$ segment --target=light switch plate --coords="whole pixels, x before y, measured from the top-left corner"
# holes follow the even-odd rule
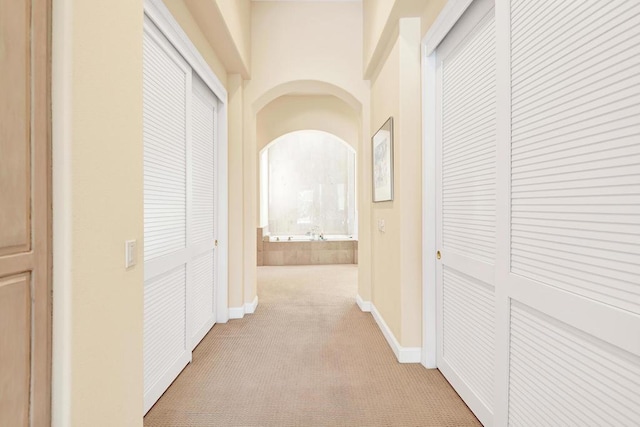
[[[125,243],[125,268],[129,268],[134,266],[137,261],[137,244],[136,240],[127,240]]]
[[[381,232],[385,232],[385,220],[383,219],[378,219],[378,230]]]

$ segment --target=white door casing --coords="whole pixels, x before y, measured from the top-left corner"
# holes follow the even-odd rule
[[[462,198],[487,183],[477,179],[455,194],[448,171],[468,157],[480,153],[480,142],[469,142],[464,155],[447,158],[445,149],[453,134],[443,134],[451,105],[441,99],[440,58],[455,55],[453,46],[470,46],[480,33],[469,26],[480,7],[476,1],[459,20],[469,0],[450,1],[425,41],[425,71],[425,113],[426,154],[444,142],[445,150],[435,153],[436,177],[444,172],[444,180],[435,182],[436,218],[451,211],[461,230],[469,226],[458,219],[473,217],[474,229],[447,240],[447,221],[436,227],[437,249],[442,250],[442,260],[426,260],[428,268],[436,270],[438,319],[437,364],[484,425],[640,425],[640,72],[640,4],[634,1],[543,2],[496,0],[495,11],[495,248],[493,275],[486,269],[491,253],[475,250],[487,225],[472,216],[486,208],[481,201]],[[476,361],[481,355],[479,342],[488,343],[489,301],[477,289],[492,289],[481,284],[494,284],[493,379],[476,371],[490,364]],[[455,127],[453,135],[477,135],[478,116],[467,112],[467,120]],[[477,57],[467,78],[482,81],[478,72],[491,73]],[[476,105],[473,90],[462,89],[465,109]],[[469,163],[463,177],[472,177],[483,161]],[[457,285],[457,291],[448,293],[457,304],[447,305],[447,280]],[[458,339],[458,358],[446,356]],[[425,332],[430,333],[429,314],[425,312]],[[456,237],[464,244],[455,250]],[[465,272],[448,271],[451,266]],[[425,296],[431,292],[427,281]],[[492,389],[493,399],[485,397]]]

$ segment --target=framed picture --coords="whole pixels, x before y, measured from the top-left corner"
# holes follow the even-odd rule
[[[373,179],[373,202],[393,201],[393,116],[389,118],[376,133],[372,136]]]

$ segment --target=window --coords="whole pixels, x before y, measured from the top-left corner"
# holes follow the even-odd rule
[[[356,234],[355,181],[355,151],[345,142],[333,135],[323,132],[306,130],[287,134],[275,140],[261,152],[261,213],[263,225],[268,224],[269,233],[276,236],[311,235],[345,235],[352,236]]]

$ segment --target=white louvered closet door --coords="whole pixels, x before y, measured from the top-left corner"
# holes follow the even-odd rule
[[[547,1],[495,0],[495,27],[481,0],[473,3],[435,52],[438,60],[437,93],[437,244],[443,255],[438,265],[438,366],[484,425],[543,426],[640,426],[640,1]]]
[[[187,95],[191,90],[191,69],[151,22],[145,17],[143,45],[143,117],[144,161],[144,266],[145,270],[144,293],[144,411],[147,412],[191,359],[191,345],[188,335],[187,308],[188,252],[187,248],[188,234],[187,196],[188,190],[187,171],[189,104]]]
[[[216,154],[215,123],[217,103],[215,96],[199,77],[194,72],[192,90],[192,129],[191,136],[192,158],[192,183],[191,187],[193,227],[191,229],[191,272],[189,285],[192,290],[191,295],[193,309],[190,318],[192,323],[191,332],[191,349],[195,347],[212,327],[215,321],[214,303],[215,237],[215,213],[216,187],[215,176]]]
[[[437,239],[442,258],[437,270],[438,342],[437,364],[441,371],[484,424],[491,421],[493,415],[494,389],[495,326],[494,309],[494,282],[496,235],[496,203],[495,146],[496,129],[495,62],[495,24],[492,1],[475,2],[437,50],[438,122],[439,139],[436,150],[438,161],[437,179]]]
[[[496,422],[513,425],[591,425],[640,426],[640,2],[636,0],[539,2],[499,0],[496,7],[503,55],[497,65],[502,72],[499,122],[512,125],[500,140],[499,174],[504,203],[500,208],[500,235],[505,261],[501,266],[502,292],[508,297],[499,307],[504,323],[500,345],[501,365],[506,367],[498,391],[504,403]]]

